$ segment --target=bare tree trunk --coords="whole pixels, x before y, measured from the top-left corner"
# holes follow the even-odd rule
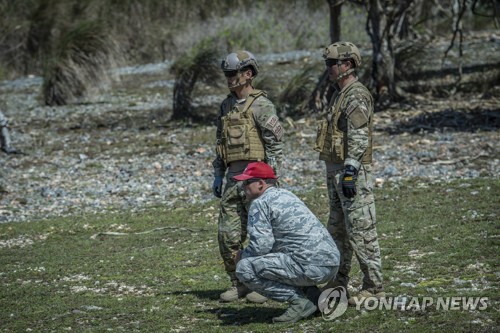
[[[189,71],[182,74],[175,82],[174,87],[173,110],[172,119],[175,120],[185,119],[189,119],[194,117],[191,94],[194,89],[195,84],[197,80],[197,73]]]
[[[383,106],[400,97],[396,89],[395,73],[396,63],[396,56],[394,47],[399,45],[403,41],[416,39],[417,35],[413,28],[413,22],[415,9],[418,8],[422,0],[405,0],[396,2],[388,0],[370,0],[365,3],[368,15],[366,26],[366,30],[371,40],[372,46],[372,64],[371,81],[368,87],[375,92],[375,97],[379,106]]]
[[[327,0],[329,5],[330,13],[330,39],[331,43],[335,43],[336,41],[340,41],[341,33],[341,26],[340,24],[341,12],[343,0]]]
[[[318,82],[307,103],[301,112],[306,113],[313,112],[311,113],[321,112],[324,108],[333,93],[332,85],[330,84],[327,70],[324,70],[318,81]],[[340,17],[341,19],[341,8],[344,0],[327,0],[329,6],[330,16],[330,42],[334,43],[340,40],[341,32]],[[305,107],[308,110],[304,110]]]
[[[372,65],[371,80],[368,85],[371,90],[375,92],[375,99],[380,103],[385,104],[389,102],[396,94],[394,79],[394,57],[392,43],[392,36],[391,29],[394,7],[387,5],[381,0],[370,0],[366,3],[368,16],[366,24],[366,29],[372,44]]]
[[[437,15],[449,15],[449,9],[455,9],[452,13],[453,23],[453,38],[450,46],[445,55],[453,46],[456,39],[458,39],[459,52],[461,56],[463,34],[461,21],[467,8],[472,1],[472,11],[477,14],[474,9],[479,0],[450,0],[445,1],[433,0],[348,0],[351,3],[364,6],[367,14],[366,27],[372,46],[372,56],[369,89],[373,92],[378,108],[383,107],[404,96],[404,91],[397,88],[397,80],[405,77],[405,63],[412,55],[417,54],[420,48],[426,43],[425,36],[421,39],[415,28],[417,24],[429,22],[427,28],[433,27]],[[318,81],[317,85],[302,112],[311,113],[322,111],[332,92],[327,73],[323,72]],[[346,0],[327,0],[330,12],[330,38],[332,43],[341,39],[340,22],[341,6]],[[493,13],[482,16],[495,16],[497,7],[493,5]],[[459,66],[459,73],[458,85],[462,72]]]
[[[444,67],[444,63],[448,55],[448,52],[453,48],[455,40],[458,33],[459,39],[459,56],[460,60],[458,66],[458,76],[453,89],[451,92],[452,96],[455,93],[461,81],[463,72],[462,69],[463,43],[463,36],[462,19],[467,8],[467,0],[455,0],[452,7],[453,13],[453,27],[452,25],[453,32],[453,36],[451,42],[449,46],[445,52],[442,62],[442,67]]]

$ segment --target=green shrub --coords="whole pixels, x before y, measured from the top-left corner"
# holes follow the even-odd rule
[[[55,54],[49,59],[44,73],[43,94],[45,105],[64,105],[79,98],[85,97],[91,88],[100,86],[110,80],[109,68],[113,66],[117,58],[117,49],[114,43],[109,37],[103,24],[95,21],[81,23],[62,36],[55,49]]]

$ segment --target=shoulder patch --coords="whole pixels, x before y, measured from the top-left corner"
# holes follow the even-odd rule
[[[250,225],[256,224],[254,223],[260,219],[260,212],[257,211],[257,212],[249,217],[249,221],[247,221],[251,224]]]
[[[283,128],[281,124],[277,115],[271,115],[273,116],[269,117],[264,126],[264,127],[272,132],[275,136],[277,140],[281,140],[281,139],[283,135]]]
[[[355,105],[355,106],[351,111],[351,112],[347,114],[348,118],[350,119],[353,126],[357,129],[363,126],[368,123],[369,120],[367,116],[363,111],[363,107],[360,105]]]

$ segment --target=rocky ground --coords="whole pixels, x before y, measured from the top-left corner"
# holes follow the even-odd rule
[[[173,80],[168,80],[167,64],[160,64],[151,69],[147,67],[122,69],[122,81],[116,88],[95,95],[92,101],[63,107],[46,107],[37,100],[42,79],[36,77],[0,82],[0,92],[5,116],[10,119],[14,146],[27,155],[8,155],[0,153],[2,192],[0,196],[0,222],[34,221],[49,217],[127,210],[139,210],[154,206],[176,207],[211,200],[212,166],[215,126],[169,122]],[[433,99],[428,96],[416,96],[414,103],[406,105],[397,105],[376,114],[374,162],[376,186],[391,186],[403,179],[418,178],[423,184],[448,181],[457,178],[489,177],[498,179],[499,171],[498,130],[500,126],[498,98],[485,96],[461,96],[440,100]],[[313,119],[286,120],[286,158],[283,171],[284,185],[297,193],[319,186],[325,186],[323,166],[312,149],[316,124]],[[225,96],[221,93],[197,99],[215,104]]]

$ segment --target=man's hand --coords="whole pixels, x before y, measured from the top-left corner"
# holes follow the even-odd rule
[[[223,177],[221,176],[215,176],[215,177],[212,188],[214,196],[218,197],[216,198],[220,198],[222,197],[222,193]]]
[[[345,197],[350,198],[352,198],[357,195],[356,184],[358,172],[355,167],[354,167],[350,165],[346,165],[342,181],[342,191]]]

